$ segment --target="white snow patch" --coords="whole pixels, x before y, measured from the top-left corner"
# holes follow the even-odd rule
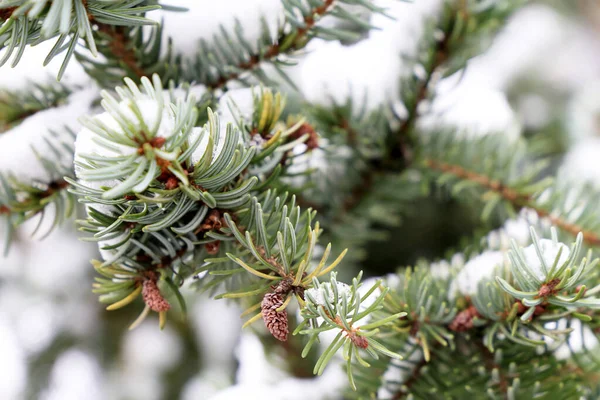
[[[509,249],[511,240],[515,240],[516,244],[523,246],[529,244],[530,240],[529,228],[530,224],[521,212],[521,216],[515,219],[507,220],[502,227],[489,233],[487,237],[488,243],[492,249],[505,251]]]
[[[580,320],[573,318],[570,322],[568,327],[574,330],[568,334],[567,342],[560,345],[554,352],[555,357],[560,360],[565,360],[570,358],[573,352],[580,353],[583,351],[597,351],[599,345],[598,338],[590,328],[589,326],[583,324]],[[567,321],[563,319],[556,322],[546,324],[545,328],[550,330],[555,329],[567,329]]]
[[[282,17],[283,8],[279,0],[242,1],[236,0],[222,0],[210,2],[180,2],[174,5],[189,8],[184,12],[174,12],[158,10],[147,13],[148,18],[163,22],[162,52],[166,52],[168,41],[171,37],[174,53],[182,55],[186,58],[190,58],[200,51],[199,43],[202,38],[210,44],[213,44],[213,36],[218,33],[221,25],[234,39],[236,34],[233,34],[236,18],[244,28],[244,37],[251,45],[260,37],[261,29],[260,21],[264,16],[272,37],[276,33],[277,23]]]
[[[48,157],[54,155],[44,138],[50,139],[54,146],[60,149],[62,145],[48,135],[51,130],[60,133],[67,127],[75,131],[79,128],[78,117],[89,111],[92,102],[97,94],[97,89],[94,85],[83,89],[75,92],[67,98],[67,103],[61,106],[40,111],[25,119],[22,123],[0,135],[0,169],[4,172],[11,172],[16,178],[26,182],[38,181],[45,182],[49,179],[41,163],[32,150],[32,146],[40,155]],[[64,156],[59,163],[66,166],[72,165],[72,155],[63,151]],[[71,138],[65,134],[60,136],[60,141],[71,142]]]
[[[596,79],[588,82],[579,89],[570,101],[567,110],[567,125],[568,131],[573,141],[582,140],[592,137],[596,138],[600,137],[600,80]]]
[[[408,358],[402,360],[392,359],[388,367],[383,375],[383,381],[385,384],[380,387],[377,392],[377,399],[392,399],[398,392],[402,390],[402,385],[411,375],[415,367],[424,357],[420,348],[413,349],[419,345],[413,344],[411,345],[406,345],[406,351],[401,352],[404,354],[412,350]]]
[[[570,249],[565,244],[548,239],[540,239],[538,241],[543,260],[539,258],[534,243],[523,249],[524,257],[527,265],[537,278],[543,282],[546,280],[547,274],[549,272],[558,256],[558,253],[561,252],[557,264],[557,268],[563,265],[567,260],[570,254]],[[545,269],[544,264],[547,268],[547,272]]]
[[[423,19],[437,13],[442,3],[438,0],[420,0],[416,2],[379,1],[378,5],[386,7],[388,14],[394,18],[388,18],[377,14],[373,14],[371,23],[382,30],[371,31],[368,38],[350,46],[345,46],[339,43],[320,40],[312,40],[307,47],[308,53],[294,69],[288,69],[289,73],[308,101],[315,103],[330,104],[332,99],[339,103],[350,97],[359,102],[366,98],[368,109],[372,109],[392,98],[397,98],[399,74],[402,64],[400,54],[411,55],[415,53],[417,41],[423,30]]]
[[[46,66],[42,64],[56,41],[56,39],[45,41],[37,45],[27,47],[20,61],[16,67],[10,68],[10,61],[0,68],[2,72],[0,75],[0,88],[4,88],[13,90],[24,89],[30,82],[41,83],[56,80],[57,75],[62,63],[65,53],[59,54]],[[71,85],[81,85],[90,81],[89,77],[85,72],[83,68],[73,57],[67,67],[61,82]],[[0,58],[4,55],[6,50],[0,50]]]
[[[223,300],[217,300],[211,299],[207,296],[201,296],[194,303],[190,310],[189,316],[196,329],[197,335],[197,339],[201,347],[201,353],[206,365],[210,364],[211,368],[226,368],[233,366],[234,354],[234,348],[240,336],[242,321],[240,317],[241,311],[239,307],[235,307]],[[190,296],[196,297],[198,293],[190,293]]]
[[[457,291],[463,295],[467,295],[471,296],[476,294],[478,290],[478,283],[486,279],[492,279],[495,275],[498,267],[504,266],[507,261],[505,253],[498,251],[487,251],[467,262],[451,284],[449,292],[452,297]]]
[[[201,395],[203,399],[208,399],[217,394],[219,390],[223,390],[232,385],[230,373],[227,369],[216,368],[211,364],[210,369],[203,370],[203,373],[189,380],[185,385],[182,391],[181,398],[183,400],[199,400],[199,395]]]
[[[448,84],[453,85],[461,78],[464,84],[475,85],[498,89],[504,89],[521,76],[535,72],[535,77],[543,81],[551,82],[552,86],[558,89],[571,89],[581,86],[581,82],[587,82],[597,78],[597,72],[600,67],[600,57],[597,51],[591,50],[598,47],[597,34],[578,21],[571,21],[564,17],[547,5],[535,4],[524,8],[513,16],[495,39],[490,49],[481,55],[471,60],[463,77],[458,72],[448,80]]]
[[[240,363],[237,376],[237,384],[219,392],[214,396],[210,397],[211,400],[236,400],[241,398],[254,400],[273,399],[283,400],[326,399],[337,397],[347,384],[347,378],[337,359],[332,360],[324,372],[322,376],[311,379],[301,379],[288,376],[284,371],[271,363],[266,359],[264,349],[258,338],[249,334],[243,334],[238,351],[238,356]]]
[[[563,178],[570,182],[589,183],[600,189],[600,168],[598,165],[598,158],[600,154],[600,136],[596,137],[589,137],[581,140],[572,147],[567,154],[564,159],[561,172],[565,174]],[[600,112],[598,116],[600,119]]]
[[[319,288],[311,288],[306,291],[306,298],[312,302],[316,305],[321,305],[323,306],[329,303],[330,304],[334,302],[335,298],[333,286],[330,282],[321,283]],[[351,287],[344,283],[340,282],[336,282],[336,287],[338,295],[337,302],[338,304],[341,303],[343,298],[346,298],[349,302],[351,293]],[[314,302],[311,300],[314,299]]]
[[[57,328],[58,316],[52,304],[39,298],[37,302],[24,305],[16,320],[16,327],[21,345],[27,353],[35,353],[42,350],[51,343],[57,332]]]
[[[505,94],[500,91],[479,86],[463,84],[455,88],[450,88],[446,91],[439,91],[431,107],[419,121],[423,129],[430,130],[437,128],[458,128],[458,132],[467,137],[476,137],[488,134],[501,133],[511,141],[515,141],[520,137],[521,127],[517,117],[508,102]]]

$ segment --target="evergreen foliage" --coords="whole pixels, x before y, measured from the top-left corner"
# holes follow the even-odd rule
[[[559,346],[570,347],[575,323],[599,336],[600,280],[597,255],[600,238],[597,189],[549,176],[550,162],[527,138],[512,140],[501,133],[478,138],[443,126],[424,125],[422,107],[434,98],[439,80],[465,70],[468,61],[482,52],[524,0],[496,1],[445,0],[439,16],[428,20],[409,72],[400,73],[401,91],[388,105],[372,111],[353,99],[324,106],[297,99],[293,80],[287,73],[311,40],[356,41],[374,27],[355,10],[386,14],[367,0],[281,0],[285,12],[274,34],[263,19],[260,38],[250,43],[239,21],[231,32],[222,27],[211,40],[202,41],[193,57],[162,48],[162,26],[144,15],[162,6],[156,1],[57,0],[53,1],[13,0],[0,3],[0,49],[6,49],[0,64],[17,64],[26,48],[51,39],[57,40],[45,63],[65,52],[59,80],[68,62],[79,62],[101,88],[101,113],[96,110],[81,118],[81,132],[54,132],[45,140],[53,152],[38,155],[48,179],[25,182],[11,174],[0,173],[0,212],[11,234],[25,221],[39,215],[39,224],[53,227],[74,216],[77,203],[84,205],[86,217],[76,219],[84,240],[97,242],[102,260],[91,261],[96,274],[92,289],[109,311],[132,305],[140,315],[130,323],[131,330],[155,311],[160,327],[185,318],[186,304],[182,288],[189,286],[243,306],[244,327],[268,333],[281,342],[300,340],[302,358],[319,346],[313,373],[320,376],[329,364],[343,358],[348,377],[347,398],[431,399],[499,398],[595,398],[599,394],[597,349],[570,349],[568,360],[556,356]],[[420,202],[453,199],[477,216],[475,234],[452,263],[396,259],[384,277],[368,281],[353,266],[370,264],[369,244],[384,241],[414,215]],[[0,92],[0,136],[34,113],[60,105],[75,89],[57,83],[16,92]],[[475,258],[495,250],[488,238],[493,229],[525,212],[530,218],[530,245],[513,242],[503,261],[490,261],[468,291],[461,286]],[[251,112],[225,98],[232,88],[252,86]],[[327,171],[307,165],[308,157],[325,153]],[[354,27],[346,31],[321,22],[330,17]]]

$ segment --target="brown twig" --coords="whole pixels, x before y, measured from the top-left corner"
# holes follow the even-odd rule
[[[57,192],[65,189],[70,185],[63,179],[59,179],[48,184],[46,190],[38,193],[33,193],[11,205],[9,204],[0,206],[0,214],[8,214],[14,212],[23,212],[32,211],[26,208],[33,204],[39,204],[42,200],[52,196]],[[35,210],[35,212],[32,216],[38,213],[42,208]]]
[[[4,20],[3,21],[7,20],[12,17],[13,12],[18,8],[16,7],[6,7],[8,8],[4,8],[0,9],[0,20]]]
[[[544,209],[535,202],[531,195],[521,193],[505,185],[501,182],[471,171],[459,166],[437,161],[430,159],[425,159],[424,165],[432,169],[453,175],[461,179],[467,180],[475,183],[498,194],[503,198],[511,203],[516,209],[528,208],[534,211],[541,218],[546,218],[554,225],[575,236],[581,231],[584,241],[589,244],[595,246],[600,246],[600,237],[593,232],[587,231],[582,227],[564,220],[560,216],[551,215],[549,211]]]
[[[348,140],[348,144],[353,147],[357,144],[358,138],[358,132],[352,127],[347,119],[343,118],[342,118],[339,124],[339,127],[345,131],[346,131]]]
[[[127,36],[125,27],[121,26],[113,26],[101,23],[95,22],[98,27],[98,31],[110,37],[108,47],[113,56],[121,62],[138,78],[148,75],[140,65],[137,58],[134,50],[131,45],[130,38]]]
[[[268,61],[274,59],[283,53],[281,47],[281,43],[287,38],[289,34],[282,34],[277,41],[268,47],[264,54],[252,54],[247,61],[236,66],[241,72],[233,72],[227,75],[223,75],[216,81],[212,83],[208,83],[207,86],[212,89],[218,89],[224,86],[229,81],[237,79],[245,72],[251,71],[264,61]],[[318,18],[326,13],[336,0],[325,0],[321,6],[313,8],[309,14],[304,17],[305,28],[300,28],[294,33],[296,34],[295,43],[301,43],[307,36],[308,32],[315,24]],[[290,49],[295,50],[301,48],[297,44],[293,44]]]
[[[398,169],[397,162],[400,159],[402,163],[399,168],[404,169],[412,163],[412,146],[410,142],[410,134],[414,127],[419,116],[418,109],[420,104],[428,98],[430,89],[431,83],[436,71],[448,60],[450,54],[449,47],[449,41],[450,33],[453,28],[453,22],[451,22],[445,31],[444,38],[438,42],[435,48],[435,55],[431,63],[427,68],[427,73],[425,79],[419,82],[416,91],[416,96],[415,100],[408,109],[408,116],[401,124],[399,128],[393,132],[393,140],[396,142],[391,146],[391,150],[384,159],[377,162],[373,162],[363,173],[359,182],[354,188],[344,203],[343,208],[344,213],[357,206],[360,202],[365,194],[369,193],[372,186],[378,175],[385,171],[390,170]],[[344,120],[340,126],[348,132],[348,138],[349,144],[356,144],[357,132]]]
[[[392,398],[392,400],[399,400],[405,397],[410,393],[410,389],[414,384],[420,377],[422,369],[429,363],[424,359],[426,358],[422,358],[413,370],[411,374],[406,381],[403,382],[402,387],[407,390],[401,391],[397,391]]]
[[[418,109],[421,103],[429,97],[429,93],[432,80],[436,72],[448,59],[450,54],[449,47],[449,39],[455,23],[453,18],[445,30],[444,35],[442,40],[438,42],[435,48],[435,55],[427,69],[427,73],[425,79],[418,84],[416,99],[408,110],[408,116],[402,123],[396,132],[395,136],[397,140],[397,145],[392,150],[391,158],[395,156],[394,152],[397,151],[404,161],[406,165],[410,164],[412,160],[412,152],[410,149],[410,134],[419,116]]]

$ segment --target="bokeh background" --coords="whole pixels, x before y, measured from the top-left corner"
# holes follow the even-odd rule
[[[138,310],[105,311],[91,292],[93,270],[88,260],[98,257],[96,244],[79,241],[75,227],[68,223],[44,238],[32,233],[37,221],[32,221],[21,228],[7,258],[0,258],[0,399],[90,400],[103,399],[304,399],[333,398],[345,384],[345,375],[339,365],[331,365],[321,378],[311,378],[309,363],[293,358],[298,349],[278,348],[265,337],[241,330],[240,310],[223,300],[214,300],[188,289],[186,294],[190,312],[187,323],[174,321],[160,332],[157,321],[150,318],[134,331],[126,331]],[[536,1],[516,14],[484,54],[472,60],[465,72],[440,81],[435,102],[425,105],[423,123],[442,123],[476,135],[500,132],[513,138],[534,136],[547,156],[555,154],[554,161],[570,179],[583,179],[600,185],[600,7],[597,0]],[[377,4],[388,8],[390,17],[371,15],[371,23],[379,28],[354,45],[313,40],[290,74],[306,101],[328,104],[333,98],[343,102],[349,95],[358,100],[366,98],[369,108],[383,107],[398,98],[400,74],[414,73],[402,59],[414,53],[426,20],[440,11],[441,0],[415,0],[411,3],[377,0]],[[150,18],[164,21],[165,37],[172,37],[176,52],[193,55],[200,37],[209,40],[220,24],[231,28],[238,18],[250,39],[259,35],[259,18],[264,15],[274,29],[282,11],[279,0],[167,1],[171,4],[191,7],[188,13],[151,12]],[[74,60],[62,81],[80,87],[63,106],[35,114],[18,127],[0,134],[0,171],[10,171],[22,177],[36,177],[31,150],[49,129],[67,124],[77,130],[77,118],[91,109],[98,90]],[[406,222],[404,230],[393,232],[385,242],[374,242],[366,248],[370,257],[380,257],[374,265],[390,265],[387,271],[371,271],[369,262],[357,262],[358,267],[375,276],[415,261],[418,256],[441,257],[440,249],[459,239],[451,205],[446,207],[441,218],[439,204],[425,204],[421,210],[420,228]],[[57,75],[60,59],[45,68],[41,65],[52,43],[43,43],[27,50],[17,68],[0,67],[0,88],[21,89],[29,82],[49,82]],[[0,240],[7,233],[0,226]]]

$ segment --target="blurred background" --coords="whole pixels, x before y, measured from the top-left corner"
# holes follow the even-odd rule
[[[163,332],[158,329],[158,321],[150,318],[134,331],[126,330],[139,311],[132,307],[108,313],[90,290],[94,273],[89,260],[98,257],[96,244],[79,241],[75,227],[69,223],[42,239],[40,234],[30,235],[38,221],[31,221],[21,228],[8,256],[0,260],[0,399],[145,399],[301,399],[334,398],[347,379],[340,366],[331,365],[321,378],[312,378],[312,362],[298,359],[298,349],[277,345],[265,335],[241,332],[240,310],[233,305],[187,290],[189,322],[171,321]],[[536,1],[516,14],[484,54],[470,61],[466,71],[439,82],[439,94],[428,108],[423,122],[457,126],[476,136],[499,131],[511,137],[533,137],[541,155],[550,156],[571,179],[583,179],[600,185],[600,70],[600,3],[596,0]],[[407,70],[402,57],[414,53],[425,21],[440,10],[441,0],[415,0],[411,3],[379,0],[374,2],[389,9],[390,17],[371,15],[371,23],[379,28],[354,45],[314,40],[290,73],[305,100],[316,103],[366,98],[371,109],[392,103],[401,89],[399,77]],[[167,1],[171,4],[190,7],[189,13],[152,12],[149,17],[165,23],[164,37],[172,36],[175,50],[183,54],[194,52],[199,38],[209,39],[220,24],[231,28],[238,17],[250,40],[258,35],[260,16],[265,15],[274,28],[282,11],[279,0]],[[458,240],[457,232],[470,229],[462,214],[460,224],[453,217],[456,204],[424,204],[420,214],[430,216],[417,231],[408,220],[403,231],[391,232],[388,240],[370,243],[365,251],[379,262],[367,263],[356,261],[356,266],[371,275],[380,275],[414,262],[419,256],[442,257],[441,250]],[[16,128],[0,133],[0,169],[25,177],[36,176],[30,164],[31,148],[45,131],[66,123],[77,130],[77,118],[91,108],[98,90],[73,60],[62,82],[81,86],[64,106],[34,114]],[[27,49],[21,63],[13,69],[6,65],[0,69],[0,89],[20,89],[30,82],[49,82],[55,78],[61,60],[55,60],[46,68],[41,66],[52,42]],[[369,265],[389,265],[389,270],[372,270]],[[0,226],[0,240],[7,233]]]

